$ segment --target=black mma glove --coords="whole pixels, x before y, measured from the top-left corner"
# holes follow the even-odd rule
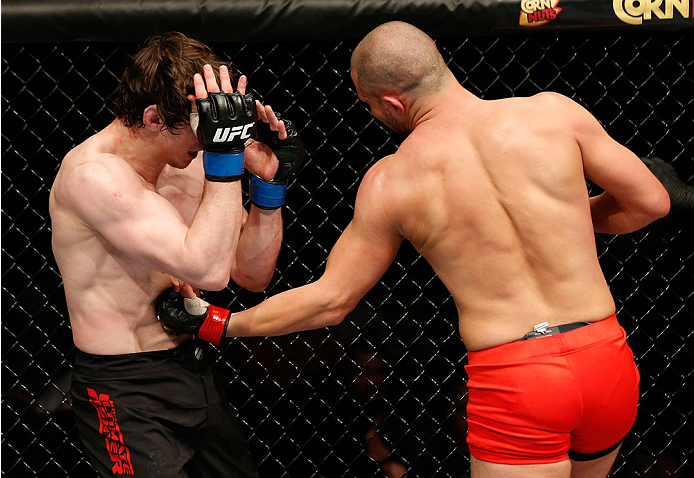
[[[195,129],[198,139],[204,148],[203,160],[206,179],[212,181],[225,182],[239,180],[243,175],[245,142],[255,134],[257,115],[255,102],[251,94],[241,95],[238,91],[231,93],[217,92],[209,93],[207,98],[197,99],[196,103],[198,112],[198,125]]]
[[[250,186],[249,191],[251,202],[258,207],[265,209],[275,209],[281,207],[285,201],[288,180],[300,167],[304,158],[304,147],[301,139],[290,120],[282,118],[280,114],[276,113],[277,119],[284,122],[287,134],[287,139],[279,139],[279,132],[271,130],[269,124],[264,122],[259,122],[256,139],[269,147],[277,157],[279,161],[278,170],[272,180],[266,181],[255,175],[250,175]]]
[[[687,185],[680,180],[673,166],[669,163],[658,157],[640,157],[643,162],[663,185],[670,196],[671,206],[671,210],[694,210],[694,186]]]
[[[229,310],[210,305],[199,297],[192,299],[185,299],[172,286],[157,297],[156,311],[157,316],[165,330],[180,333],[191,334],[218,346],[225,335],[231,314]]]

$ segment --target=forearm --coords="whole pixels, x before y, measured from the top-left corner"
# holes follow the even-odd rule
[[[360,299],[376,284],[393,260],[401,242],[401,236],[389,228],[388,235],[369,236],[362,232],[364,227],[354,222],[363,215],[356,212],[356,219],[349,224],[333,248],[328,258],[324,274],[320,279],[310,284],[284,292],[269,298],[258,306],[241,312],[232,314],[227,332],[228,336],[265,336],[280,335],[338,324],[357,304]],[[369,232],[385,224],[381,221],[373,224]]]
[[[639,210],[626,208],[621,205],[617,199],[607,192],[601,194],[590,198],[590,204],[591,214],[595,233],[620,234],[624,234],[633,232],[644,227],[662,216],[646,210]]]
[[[320,281],[283,292],[270,298],[253,308],[232,314],[227,329],[227,336],[274,336],[335,325],[339,324],[350,311],[354,308],[355,304],[342,301],[337,297],[332,295],[320,285]]]
[[[185,237],[181,262],[181,270],[172,274],[195,287],[211,290],[221,290],[228,282],[233,260],[233,252],[237,249],[242,220],[241,187],[240,181],[226,182],[214,182],[206,181],[201,203]]]
[[[283,230],[281,209],[266,210],[251,206],[251,210],[240,235],[239,242],[235,252],[235,258],[231,271],[231,277],[238,285],[253,291],[263,291],[272,278],[275,270],[278,255],[281,247]]]
[[[218,346],[224,336],[273,336],[338,324],[354,306],[356,301],[349,305],[345,302],[340,303],[338,294],[330,294],[330,290],[324,290],[319,283],[315,283],[274,296],[258,306],[243,312],[231,314],[229,310],[212,305],[197,297],[191,288],[181,287],[180,283],[163,292],[158,298],[156,306],[158,317],[167,330],[180,333],[193,334]]]

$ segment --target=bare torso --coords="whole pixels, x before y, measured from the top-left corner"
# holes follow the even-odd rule
[[[460,332],[468,350],[478,350],[517,340],[542,321],[554,325],[578,321],[597,321],[614,313],[615,306],[597,258],[594,233],[580,149],[568,126],[564,122],[552,95],[541,96],[482,102],[471,118],[470,111],[450,103],[447,117],[435,117],[423,122],[403,143],[396,154],[383,160],[377,167],[385,168],[401,211],[400,231],[428,261],[452,295],[458,308]]]
[[[50,211],[52,222],[52,238],[54,255],[62,275],[75,345],[85,352],[110,355],[172,348],[191,337],[167,335],[156,318],[154,304],[157,296],[171,284],[171,276],[145,266],[112,246],[104,237],[89,227],[75,214],[66,198],[67,189],[75,186],[72,176],[74,170],[110,149],[110,139],[102,131],[72,150],[65,158],[51,190],[50,199]],[[172,203],[187,224],[191,222],[201,198],[203,187],[203,174],[199,159],[183,170],[165,166],[155,188],[132,171],[132,181],[141,182],[140,186],[159,193]],[[113,155],[110,160],[114,168],[129,168],[128,164]]]

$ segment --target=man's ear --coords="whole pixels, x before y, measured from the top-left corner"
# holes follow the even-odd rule
[[[161,117],[159,116],[158,107],[155,105],[150,105],[144,110],[142,119],[144,128],[160,130],[163,124]]]
[[[397,95],[393,94],[388,94],[383,96],[383,101],[386,107],[392,111],[396,115],[400,116],[404,115],[405,111],[405,106],[402,98]]]

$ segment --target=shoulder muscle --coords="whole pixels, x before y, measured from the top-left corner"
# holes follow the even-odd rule
[[[73,211],[88,222],[99,217],[119,216],[126,212],[133,207],[146,189],[134,171],[130,171],[123,166],[119,158],[107,154],[94,160],[86,161],[73,167],[65,177],[61,185],[60,195]]]

